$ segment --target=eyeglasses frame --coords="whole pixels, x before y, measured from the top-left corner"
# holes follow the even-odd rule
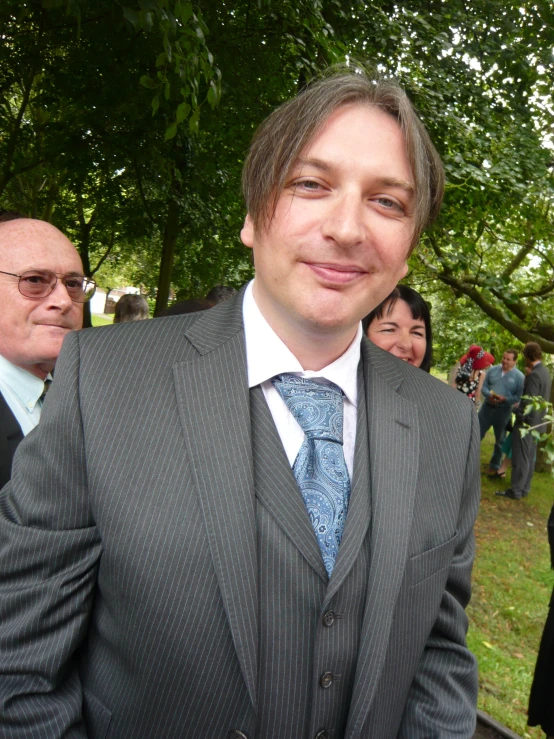
[[[69,296],[74,303],[83,304],[90,302],[97,288],[97,283],[93,280],[83,275],[67,273],[65,274],[61,274],[55,273],[49,270],[38,270],[29,270],[22,275],[15,274],[0,270],[0,274],[16,277],[18,278],[18,289],[21,295],[26,298],[32,300],[42,300],[54,292],[60,279],[63,281],[65,278],[76,277],[80,277],[89,284],[92,284],[94,287],[87,299],[82,301],[76,300],[70,296],[68,291]],[[21,290],[20,284],[23,277],[30,273],[37,273],[50,274],[55,276],[56,280],[52,286],[51,291],[42,296],[33,297],[24,294]],[[63,282],[64,286],[67,289],[65,282]]]

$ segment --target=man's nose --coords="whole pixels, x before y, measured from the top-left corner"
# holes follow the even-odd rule
[[[364,206],[361,198],[353,193],[346,193],[336,198],[323,223],[323,235],[331,238],[338,244],[345,247],[350,247],[362,242],[365,236]]]
[[[72,307],[73,303],[65,285],[59,277],[56,284],[52,291],[44,300],[48,307],[61,310],[65,312],[69,310]]]

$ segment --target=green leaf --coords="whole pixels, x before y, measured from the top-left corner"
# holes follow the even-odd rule
[[[178,124],[185,120],[190,113],[191,107],[187,102],[183,102],[178,106],[176,114],[176,120]]]
[[[167,57],[167,53],[163,52],[158,55],[154,66],[159,67],[166,63]]]
[[[199,127],[200,107],[197,106],[189,120],[189,128],[192,133],[198,133]]]
[[[174,138],[177,132],[177,124],[176,122],[172,122],[167,128],[165,133],[164,140],[165,142]]]
[[[187,25],[189,20],[193,15],[193,8],[191,3],[186,2],[182,4],[181,14],[180,12],[182,25]]]
[[[128,7],[123,7],[123,14],[126,20],[127,20],[136,28],[139,24],[139,17],[138,13],[134,10]]]
[[[210,81],[210,85],[208,89],[207,96],[208,102],[213,109],[217,102],[217,93],[214,81]]]
[[[157,89],[159,85],[158,84],[157,82],[147,75],[143,75],[140,79],[140,84],[144,87],[150,89]]]

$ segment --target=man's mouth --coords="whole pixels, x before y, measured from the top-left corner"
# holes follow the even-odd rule
[[[335,284],[347,284],[359,278],[367,272],[357,265],[347,264],[321,263],[306,263],[309,268],[320,278],[327,282]]]

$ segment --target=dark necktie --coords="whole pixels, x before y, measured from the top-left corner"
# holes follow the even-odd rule
[[[47,392],[53,380],[49,378],[44,381],[44,386],[43,391],[39,399],[41,403],[43,402]]]
[[[302,494],[317,538],[328,575],[332,573],[344,529],[350,494],[350,480],[343,453],[343,393],[337,385],[324,383],[302,378],[291,374],[282,374],[273,378],[272,382],[306,435],[293,466],[293,472]]]

